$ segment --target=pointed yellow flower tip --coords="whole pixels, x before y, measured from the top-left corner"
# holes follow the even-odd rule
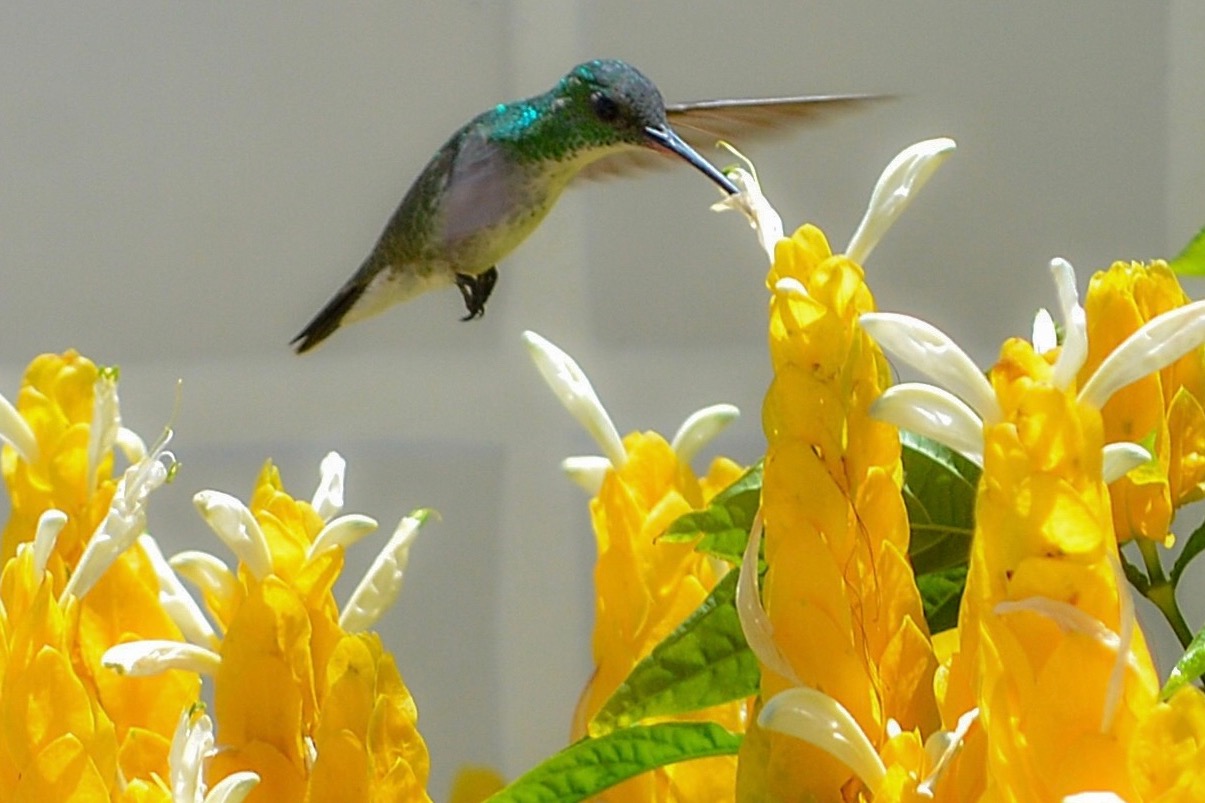
[[[1199,346],[1156,373],[1151,373],[1116,392],[1102,409],[1106,440],[1134,441],[1152,445],[1153,459],[1110,485],[1115,526],[1122,541],[1136,535],[1170,544],[1169,528],[1174,509],[1205,496],[1205,365],[1205,354]],[[1080,373],[1081,381],[1094,373],[1108,355],[1152,318],[1186,306],[1190,301],[1165,263],[1158,261],[1149,264],[1119,262],[1091,278],[1086,298],[1088,357]]]
[[[593,650],[596,669],[579,702],[572,731],[575,739],[587,733],[587,725],[636,664],[700,605],[718,579],[716,566],[689,543],[671,543],[659,537],[677,517],[705,506],[711,496],[735,480],[742,470],[729,460],[715,460],[707,476],[700,479],[662,436],[649,432],[628,434],[622,445],[626,458],[621,467],[608,470],[590,507],[599,552],[594,574],[596,599]],[[632,779],[607,792],[607,800],[707,800],[708,790],[732,787],[736,761],[731,757],[719,757],[671,766]],[[743,730],[743,702],[723,705],[684,718],[716,721],[733,730]]]
[[[458,771],[453,781],[452,789],[449,795],[449,803],[482,803],[495,793],[505,787],[505,779],[493,768],[482,766],[465,766]]]
[[[847,255],[833,254],[823,233],[811,225],[778,242],[769,274],[769,344],[774,376],[763,405],[763,426],[767,440],[762,499],[767,565],[762,599],[775,649],[790,671],[774,670],[779,661],[763,663],[761,699],[768,701],[787,689],[819,692],[847,713],[875,756],[885,742],[888,719],[926,736],[940,725],[932,685],[936,664],[913,575],[907,559],[909,529],[901,492],[902,473],[898,430],[870,416],[870,407],[891,381],[886,359],[858,321],[876,307],[861,266]],[[847,784],[868,785],[863,768],[851,767],[830,749],[777,732],[762,732],[742,748],[739,799],[837,799]],[[878,203],[885,210],[894,190],[880,189]],[[901,181],[901,198],[918,184]]]
[[[58,509],[67,515],[67,523],[59,537],[59,551],[68,567],[74,566],[93,531],[105,516],[116,484],[112,477],[112,450],[105,455],[91,453],[95,390],[98,382],[106,382],[96,365],[72,350],[61,355],[45,354],[32,361],[27,367],[15,405],[0,404],[0,437],[8,444],[0,455],[0,471],[9,490],[12,511],[4,532],[0,558],[12,557],[18,543],[33,539],[38,519],[45,510]]]

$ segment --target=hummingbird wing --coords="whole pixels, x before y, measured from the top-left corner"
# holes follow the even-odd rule
[[[798,125],[812,125],[889,98],[883,95],[849,94],[708,100],[665,105],[666,117],[671,127],[692,147],[702,152],[710,150],[721,140],[727,141],[739,148],[748,142],[785,134]],[[579,175],[587,179],[600,179],[626,175],[652,168],[665,168],[680,163],[654,150],[632,150],[610,155],[584,168]]]

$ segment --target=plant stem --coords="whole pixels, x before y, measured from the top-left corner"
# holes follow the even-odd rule
[[[1150,583],[1144,594],[1162,613],[1182,646],[1186,649],[1193,639],[1193,635],[1184,618],[1176,600],[1174,587],[1165,575],[1158,553],[1158,546],[1149,539],[1139,537],[1134,539],[1142,556]]]

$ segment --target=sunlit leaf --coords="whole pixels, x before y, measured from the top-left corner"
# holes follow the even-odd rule
[[[728,487],[716,495],[706,509],[685,514],[673,522],[661,538],[671,541],[692,541],[698,538],[697,550],[720,558],[735,565],[739,564],[748,536],[749,529],[759,504],[762,482],[762,466],[760,461]]]
[[[925,617],[931,633],[938,633],[956,626],[959,608],[965,586],[967,566],[958,566],[919,576],[915,579],[921,594]]]
[[[1179,275],[1205,275],[1205,228],[1202,228],[1197,234],[1173,260],[1169,263],[1169,267]]]
[[[760,676],[758,664],[742,633],[734,599],[738,572],[730,570],[705,600],[683,623],[638,664],[589,724],[590,735],[598,736],[654,716],[665,716],[697,710],[753,695],[757,692]]]
[[[587,799],[624,780],[662,766],[688,760],[737,753],[742,737],[710,722],[675,723],[626,728],[598,738],[581,740],[548,759],[488,799],[491,803],[570,803]]]
[[[1162,699],[1167,700],[1180,688],[1205,675],[1205,630],[1201,630],[1194,638],[1183,655],[1173,668],[1161,692]]]

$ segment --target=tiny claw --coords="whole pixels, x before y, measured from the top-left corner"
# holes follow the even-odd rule
[[[497,269],[492,267],[478,275],[462,274],[456,274],[455,283],[463,298],[468,314],[460,319],[467,321],[483,316],[486,303],[497,281]]]

